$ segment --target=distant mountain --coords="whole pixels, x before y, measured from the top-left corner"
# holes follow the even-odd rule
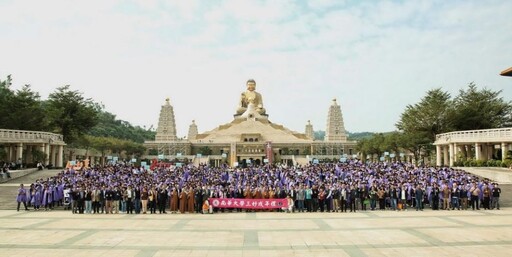
[[[358,132],[350,133],[352,132],[347,132],[348,134],[348,139],[351,140],[357,141],[360,140],[373,137],[373,135],[378,134],[374,132]]]

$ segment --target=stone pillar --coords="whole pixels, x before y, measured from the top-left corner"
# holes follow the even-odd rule
[[[458,161],[459,146],[455,143],[453,143],[453,161],[456,162]]]
[[[452,167],[454,163],[454,144],[449,144],[449,166]]]
[[[57,161],[54,167],[63,167],[63,152],[64,148],[63,145],[60,145],[58,146]]]
[[[8,155],[7,160],[10,162],[12,162],[13,158],[13,148],[10,144],[8,147]]]
[[[24,144],[20,143],[17,145],[16,158],[16,162],[20,159],[22,159],[23,155],[23,145]]]
[[[25,157],[26,163],[32,163],[32,147],[31,145],[27,145],[26,154],[26,159]]]
[[[45,150],[44,152],[46,153],[47,157],[45,160],[44,164],[45,166],[48,165],[51,157],[50,152],[50,144],[45,144]]]
[[[502,142],[504,143],[501,143],[501,148],[502,155],[501,157],[503,162],[506,159],[507,155],[508,148],[506,143]]]
[[[53,166],[55,166],[57,162],[57,158],[58,146],[52,146],[51,153],[52,159],[51,157],[50,161]]]
[[[443,164],[444,166],[448,166],[449,164],[449,151],[448,146],[444,145],[446,146],[443,146],[443,155],[444,153]]]
[[[475,143],[475,160],[481,160],[481,145],[479,143]]]
[[[442,166],[442,149],[441,145],[436,145],[436,166]]]

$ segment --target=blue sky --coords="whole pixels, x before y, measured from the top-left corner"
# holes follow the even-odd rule
[[[350,131],[391,131],[407,104],[414,104],[430,89],[440,87],[454,95],[470,82],[495,90],[503,90],[502,97],[512,100],[512,80],[498,75],[500,71],[512,66],[512,14],[512,1],[336,1],[332,0],[298,1],[279,0],[273,1],[149,1],[26,1],[0,0],[0,78],[13,74],[15,90],[28,83],[45,98],[59,86],[68,84],[105,105],[107,110],[136,125],[156,126],[160,107],[168,96],[174,106],[179,136],[186,136],[190,122],[195,119],[201,133],[231,121],[247,79],[254,78],[271,120],[303,133],[307,120],[311,120],[315,130],[325,130],[328,108],[333,98],[337,98],[342,108],[346,129]]]

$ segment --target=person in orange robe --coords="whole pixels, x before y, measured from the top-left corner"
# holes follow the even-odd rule
[[[184,214],[186,210],[187,196],[187,191],[184,189],[183,188],[179,196],[179,210],[181,214]]]
[[[269,197],[269,192],[267,188],[268,187],[264,187],[262,190],[262,199],[268,199]]]
[[[246,199],[251,199],[252,197],[252,193],[249,186],[247,186],[243,192],[245,200]]]
[[[179,196],[177,191],[176,188],[173,188],[171,192],[170,203],[170,209],[171,213],[176,213],[178,210],[178,202]]]
[[[194,213],[195,202],[194,197],[194,191],[190,186],[189,189],[187,201],[188,201],[187,208],[189,213]]]
[[[255,189],[255,193],[253,195],[255,200],[256,199],[262,199],[263,197],[263,189],[258,187]]]

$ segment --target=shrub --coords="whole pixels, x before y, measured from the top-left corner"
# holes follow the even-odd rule
[[[475,164],[476,167],[485,167],[487,164],[487,162],[483,160],[477,160]]]
[[[491,167],[495,167],[496,165],[496,160],[492,159],[491,159],[487,161],[487,165],[485,166]]]
[[[511,166],[512,162],[512,161],[511,159],[507,159],[502,162],[502,167],[509,168]]]

